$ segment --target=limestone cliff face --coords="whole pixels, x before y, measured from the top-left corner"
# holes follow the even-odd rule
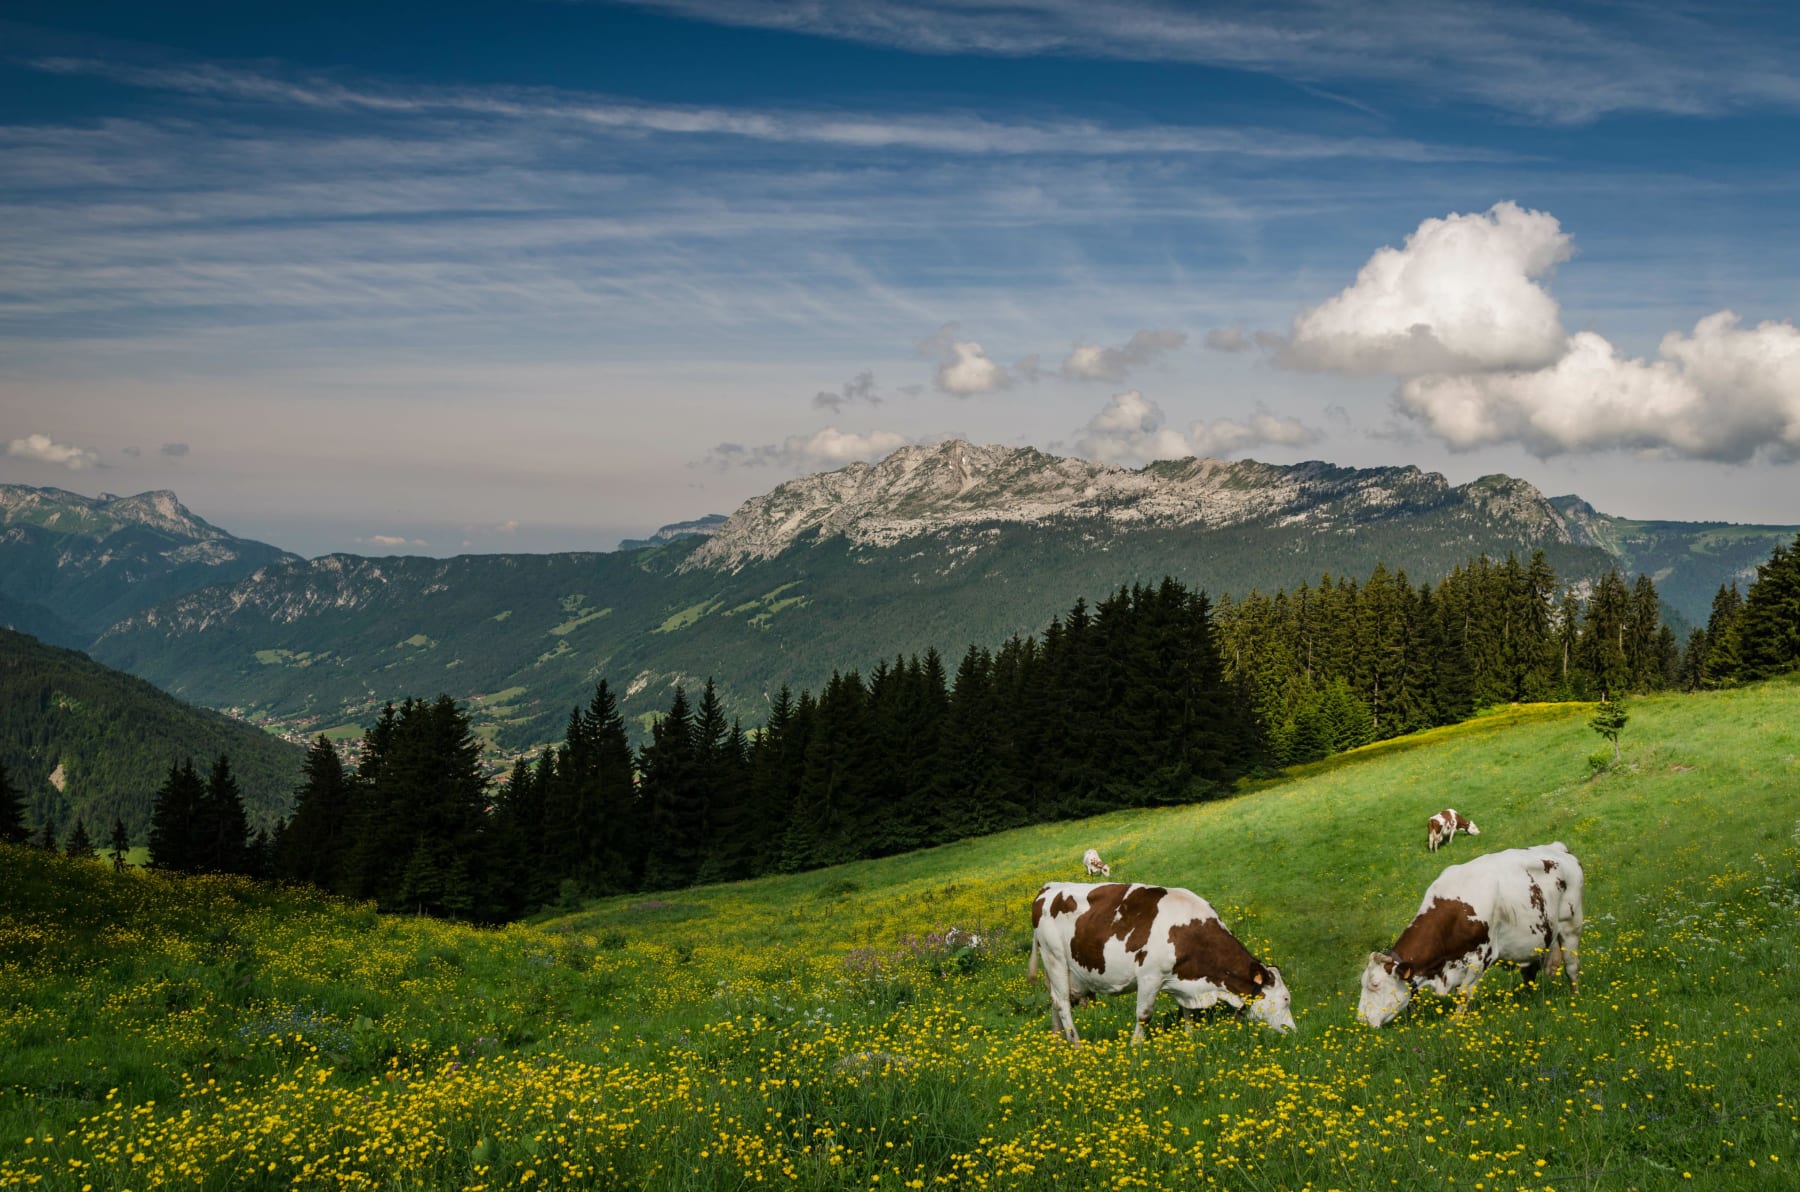
[[[743,504],[683,566],[728,569],[776,556],[802,541],[842,536],[858,547],[885,548],[913,537],[974,525],[1092,521],[1123,529],[1138,526],[1219,528],[1257,522],[1322,529],[1412,511],[1463,508],[1472,516],[1517,523],[1521,530],[1553,542],[1572,541],[1563,516],[1529,483],[1496,475],[1459,487],[1414,467],[1354,469],[1313,462],[1287,466],[1211,459],[1165,460],[1135,471],[1017,448],[956,441],[904,448],[876,464],[861,464],[790,481]]]

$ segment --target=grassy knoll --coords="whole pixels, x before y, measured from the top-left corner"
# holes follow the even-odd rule
[[[226,881],[177,882],[7,850],[0,858],[0,1187],[329,1186],[851,1187],[1620,1188],[1793,1186],[1800,1127],[1800,1005],[1800,684],[1635,703],[1622,768],[1589,780],[1587,708],[1525,707],[1331,760],[1224,802],[1047,826],[792,878],[608,901],[539,925],[479,932]],[[1223,1015],[1130,1046],[1127,998],[1076,1012],[1087,1043],[1072,1049],[1049,1035],[1046,994],[1025,980],[1026,903],[1045,877],[1071,877],[1084,847],[1098,846],[1121,877],[1187,885],[1208,896],[1293,986],[1299,1032],[1282,1038]],[[1562,839],[1583,859],[1589,876],[1583,993],[1524,991],[1511,971],[1491,975],[1463,1020],[1430,999],[1379,1033],[1351,1022],[1362,957],[1393,939],[1438,868],[1484,850]],[[1423,852],[1424,818],[1452,803],[1483,827],[1435,858]],[[989,935],[986,948],[954,953],[933,935],[952,924]]]

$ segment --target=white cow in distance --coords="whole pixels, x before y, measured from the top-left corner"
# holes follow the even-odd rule
[[[1088,876],[1105,876],[1110,877],[1111,870],[1109,865],[1103,862],[1101,856],[1095,848],[1088,848],[1083,857],[1083,862]]]

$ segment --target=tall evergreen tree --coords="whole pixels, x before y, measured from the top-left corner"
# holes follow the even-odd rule
[[[301,783],[296,790],[293,811],[274,861],[275,872],[287,880],[307,883],[326,890],[342,890],[339,879],[350,843],[350,829],[354,808],[354,787],[334,744],[323,733],[310,744],[303,763]]]
[[[648,889],[664,889],[692,883],[702,860],[705,809],[699,784],[700,766],[694,741],[692,709],[683,687],[678,684],[668,713],[652,726],[652,741],[643,751],[640,762],[640,797],[644,800],[648,827],[643,886]]]
[[[126,869],[129,846],[129,838],[122,816],[116,815],[110,835],[110,849],[108,856],[112,863],[115,872],[122,872]]]
[[[74,825],[69,834],[64,846],[64,852],[70,858],[90,860],[97,854],[94,843],[86,827],[84,817],[77,816]]]
[[[228,757],[222,753],[216,760],[207,779],[195,827],[198,850],[198,867],[205,871],[243,874],[249,871],[249,830],[239,785],[232,773]]]
[[[1757,577],[1746,594],[1737,620],[1741,669],[1746,678],[1758,679],[1784,673],[1800,666],[1800,536],[1791,547],[1776,545],[1769,560],[1757,567]]]
[[[1728,587],[1722,584],[1713,599],[1706,631],[1707,655],[1704,669],[1706,687],[1730,687],[1742,678],[1743,666],[1739,649],[1739,619],[1742,608],[1742,598],[1734,582]]]
[[[156,868],[181,872],[200,872],[206,856],[201,838],[203,807],[206,797],[205,783],[196,770],[190,758],[178,764],[172,763],[165,781],[155,794],[149,842],[150,864]]]
[[[30,836],[25,823],[23,802],[19,793],[13,786],[4,765],[0,763],[0,843],[25,844]]]

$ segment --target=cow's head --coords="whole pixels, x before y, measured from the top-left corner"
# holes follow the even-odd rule
[[[1480,835],[1480,831],[1473,821],[1463,820],[1463,829],[1465,833],[1471,836],[1476,836]]]
[[[1253,981],[1259,986],[1259,993],[1247,1002],[1247,1013],[1254,1019],[1283,1033],[1290,1033],[1296,1029],[1291,1009],[1291,994],[1279,969],[1273,966],[1263,966],[1263,970],[1253,975]]]
[[[1410,966],[1390,952],[1371,952],[1362,979],[1357,1015],[1359,1020],[1378,1028],[1390,1021],[1409,1003],[1414,992],[1413,975]]]

